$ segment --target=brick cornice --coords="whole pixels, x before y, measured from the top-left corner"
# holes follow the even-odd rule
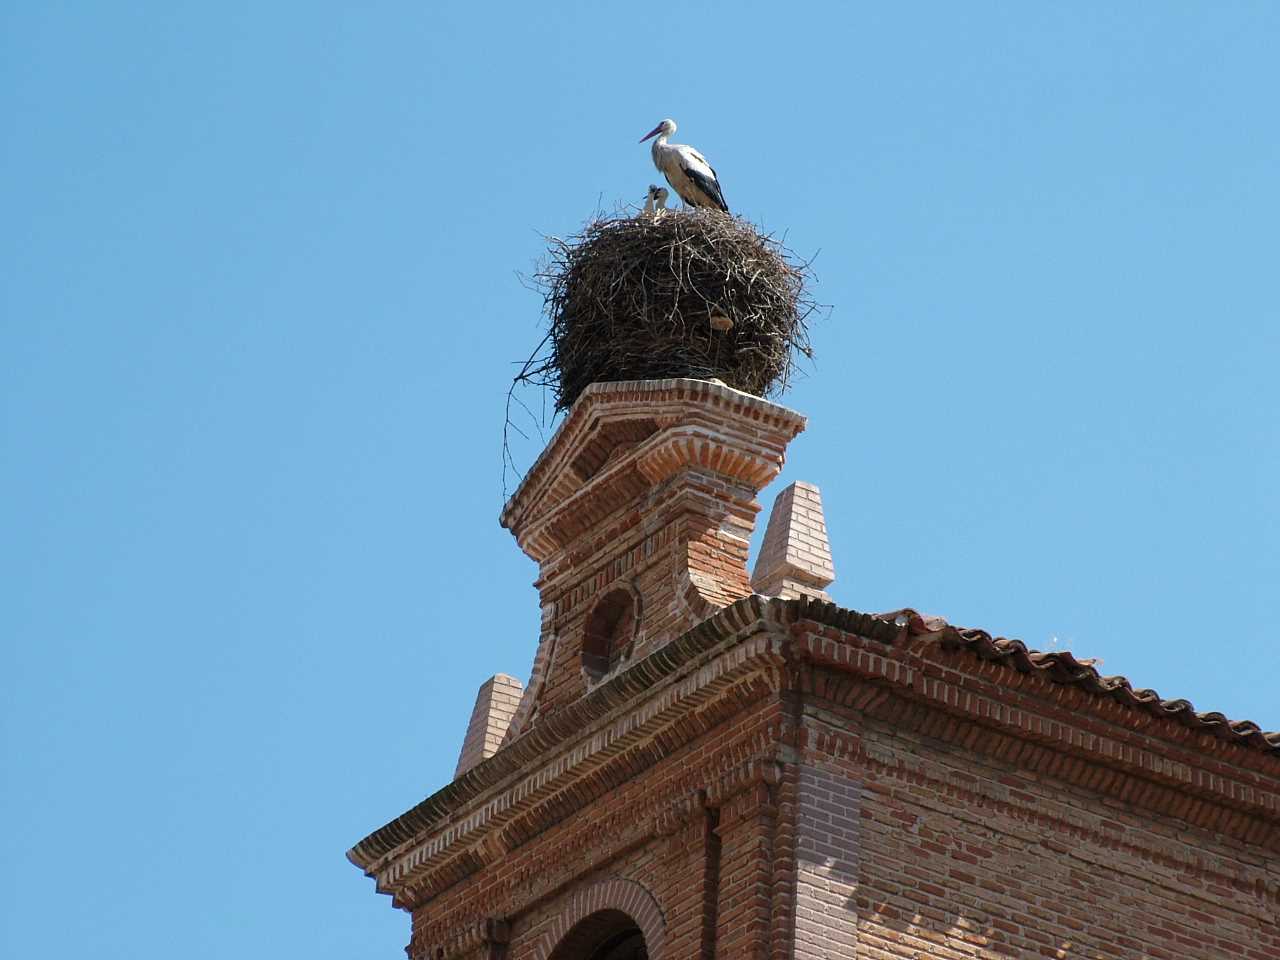
[[[764,674],[779,672],[781,638],[759,634],[737,644],[731,654],[738,664],[721,674],[724,656],[708,665],[718,680],[676,705],[667,704],[644,722],[633,726],[633,716],[598,732],[590,744],[578,744],[569,766],[565,755],[534,771],[496,802],[452,824],[409,850],[377,874],[379,892],[391,893],[397,906],[412,908],[424,903],[487,866],[498,863],[617,788],[638,777],[687,741],[738,715],[778,689]],[[772,748],[778,741],[780,731],[776,726],[750,742],[751,758],[726,767],[721,757],[690,766],[684,779],[686,789],[696,783],[710,806],[718,806],[753,783],[768,782],[776,762]],[[657,834],[661,810],[638,807],[616,821],[607,838],[597,837],[590,843],[591,855],[617,854]],[[536,865],[540,888],[555,879],[556,873],[541,859]],[[577,872],[560,878],[567,883]]]
[[[402,898],[412,892],[414,899],[427,889],[442,889],[564,816],[611,785],[633,777],[678,742],[696,736],[759,697],[758,683],[775,690],[780,684],[786,638],[781,609],[758,597],[747,597],[599,687],[578,702],[539,723],[490,758],[357,846],[347,856],[378,882],[379,890]],[[679,738],[662,738],[662,731],[679,726]]]
[[[1149,749],[1180,753],[1189,764],[1228,776],[1259,774],[1266,783],[1280,778],[1280,751],[1267,740],[1272,735],[1240,736],[1229,724],[1203,722],[1187,709],[1176,713],[1129,702],[1106,691],[1094,691],[1074,678],[1049,670],[1029,670],[1003,659],[994,659],[954,640],[954,631],[914,634],[903,627],[887,646],[855,631],[832,630],[823,616],[824,603],[798,601],[806,606],[797,619],[812,622],[802,657],[878,677],[924,691],[931,679],[1013,705],[1020,697],[1026,713],[1058,714],[1069,722],[1104,725],[1110,736],[1127,737]],[[802,622],[791,628],[798,637],[806,633]]]
[[[782,449],[768,450],[751,441],[740,450],[741,465],[730,452],[712,453],[703,449],[698,440],[724,436],[727,423],[763,427],[783,438],[781,445],[805,428],[805,417],[789,409],[723,385],[694,379],[594,383],[584,391],[502,511],[500,523],[514,532],[527,527],[537,528],[516,535],[523,548],[539,554],[551,546],[540,539],[548,525],[539,518],[554,514],[595,476],[598,482],[612,471],[608,464],[598,465],[591,458],[590,443],[596,434],[607,433],[612,422],[633,424],[615,442],[632,442],[649,439],[636,425],[637,421],[651,423],[651,431],[663,431],[642,459],[645,472],[654,476],[669,475],[682,462],[706,462],[709,456],[718,457],[717,466],[728,471],[765,477],[762,465],[771,460],[773,474],[780,466]],[[609,482],[621,482],[622,474],[633,468],[622,465]],[[755,469],[746,461],[760,460]]]
[[[367,871],[373,871],[413,841],[470,806],[515,782],[520,773],[578,740],[606,716],[654,692],[662,683],[687,674],[710,650],[730,640],[758,632],[784,630],[799,619],[821,617],[821,623],[889,645],[901,631],[876,617],[828,604],[815,606],[806,600],[782,600],[753,595],[737,601],[597,687],[580,700],[549,717],[509,743],[497,753],[359,842],[348,853],[349,861]]]
[[[978,749],[973,729],[999,732],[998,756],[1015,762],[1040,756],[1050,774],[1143,805],[1162,791],[1165,798],[1183,793],[1182,803],[1160,802],[1160,809],[1187,822],[1224,828],[1248,842],[1273,844],[1280,821],[1280,757],[1244,743],[1221,739],[1169,717],[1154,716],[1043,672],[1024,672],[932,634],[914,634],[902,625],[811,599],[781,600],[752,596],[736,602],[528,730],[489,759],[358,844],[347,855],[387,892],[417,898],[453,884],[581,807],[609,785],[635,776],[667,751],[744,707],[733,691],[758,683],[805,688],[890,722],[906,722],[925,733]],[[680,730],[679,739],[660,738],[662,729]],[[1208,808],[1234,812],[1235,821]]]
[[[792,657],[813,666],[803,687],[820,696],[898,726],[957,743],[968,750],[986,752],[1196,825],[1230,833],[1245,841],[1275,847],[1280,841],[1280,763],[1270,754],[1189,728],[1172,719],[1152,717],[1071,684],[1055,683],[1051,677],[1025,673],[980,658],[933,635],[902,635],[891,645],[827,627],[816,619],[793,624]]]

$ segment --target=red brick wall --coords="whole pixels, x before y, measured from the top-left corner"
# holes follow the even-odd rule
[[[857,917],[854,898],[857,891],[859,854],[858,831],[860,820],[861,783],[852,770],[843,770],[821,757],[799,765],[796,826],[795,955],[797,960],[856,957]]]
[[[771,927],[774,816],[765,784],[760,785],[735,797],[720,810],[719,831],[722,845],[717,904],[716,957],[766,957]]]
[[[1275,960],[1280,957],[1280,865],[1256,849],[1135,810],[1071,785],[1029,775],[966,751],[869,723],[860,730],[862,758],[841,760],[814,752],[802,769],[798,837],[797,957],[966,958],[977,956]],[[846,719],[838,727],[847,736],[852,724]]]
[[[542,584],[543,602],[554,608],[550,625],[557,638],[544,686],[537,696],[538,710],[545,715],[583,695],[587,689],[581,666],[584,624],[597,599],[619,584],[629,585],[642,602],[635,645],[625,662],[636,662],[667,641],[693,626],[707,611],[692,610],[681,588],[681,575],[687,570],[705,576],[716,588],[703,598],[722,606],[751,593],[746,566],[748,545],[745,540],[720,535],[719,520],[691,511],[676,516],[656,532],[640,526],[637,515],[608,526],[595,559],[578,561],[576,578]],[[669,484],[686,490],[705,487],[708,491],[725,487],[717,478],[699,476],[694,483],[688,472]],[[668,494],[665,487],[653,494],[660,499]],[[749,497],[752,492],[739,490],[736,495]]]

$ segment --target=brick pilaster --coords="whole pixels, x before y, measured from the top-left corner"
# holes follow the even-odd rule
[[[756,958],[762,960],[770,956],[771,924],[773,901],[773,842],[776,811],[768,784],[757,782],[748,789],[727,800],[721,809],[718,830],[721,845],[717,912],[718,932],[715,956],[719,958]]]
[[[800,765],[798,796],[794,952],[796,960],[832,960],[855,957],[857,945],[857,908],[854,900],[858,879],[859,783],[849,776],[814,763]]]

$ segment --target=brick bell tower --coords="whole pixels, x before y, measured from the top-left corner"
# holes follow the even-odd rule
[[[725,606],[753,593],[747,568],[748,543],[759,507],[755,495],[779,474],[788,442],[805,427],[805,419],[785,407],[700,379],[599,383],[588,388],[504,510],[500,520],[539,567],[542,630],[529,688],[506,735],[511,739],[539,718],[553,718],[627,665],[639,663]]]
[[[409,960],[639,960],[643,958],[1117,958],[1232,957],[1280,960],[1280,735],[1134,687],[1065,652],[1046,653],[908,610],[872,616],[832,604],[826,592],[834,576],[817,487],[797,482],[778,495],[753,575],[746,568],[759,491],[780,473],[788,444],[806,425],[797,412],[711,381],[675,379],[594,384],[585,390],[502,513],[501,521],[537,565],[541,627],[528,686],[502,673],[482,685],[453,781],[361,841],[347,854],[412,920]],[[873,563],[874,544],[862,544],[858,556]]]

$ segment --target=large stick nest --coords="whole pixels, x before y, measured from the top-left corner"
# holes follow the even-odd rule
[[[785,389],[792,374],[796,351],[811,356],[805,321],[816,306],[807,293],[808,264],[797,260],[772,237],[760,234],[751,224],[715,210],[698,209],[595,220],[569,240],[553,238],[550,254],[533,278],[544,295],[549,322],[549,352],[536,356],[517,379],[552,388],[556,409],[567,410],[587,386],[594,382],[679,377],[718,378],[734,388],[762,396]]]

